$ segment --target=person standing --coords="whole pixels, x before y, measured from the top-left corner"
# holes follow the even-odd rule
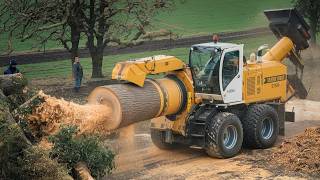
[[[73,67],[73,75],[75,83],[75,87],[74,88],[75,92],[79,92],[81,86],[83,75],[83,69],[80,63],[80,61],[79,57],[76,56],[74,60]]]
[[[17,63],[14,59],[10,60],[9,65],[9,67],[4,71],[4,75],[6,75],[20,73],[19,69],[17,67]]]

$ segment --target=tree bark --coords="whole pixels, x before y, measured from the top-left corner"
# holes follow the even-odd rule
[[[97,45],[95,45],[94,41],[94,37],[93,33],[89,36],[88,37],[88,46],[92,60],[92,78],[99,78],[103,77],[102,69],[103,57],[104,46],[103,43],[103,37],[99,36],[96,37],[97,41]]]
[[[79,48],[80,36],[80,32],[77,26],[76,25],[72,25],[70,26],[71,28],[71,41],[72,45],[71,50],[71,62],[73,65],[75,57],[79,56]]]
[[[14,74],[12,75],[0,75],[0,90],[2,90],[4,94],[4,95],[8,96],[14,94],[21,94],[23,93],[23,89],[27,86],[28,83],[26,78],[21,74]]]
[[[71,64],[73,64],[75,59],[75,57],[79,56],[79,44],[81,36],[81,32],[80,23],[81,25],[80,18],[81,20],[80,9],[81,9],[80,2],[79,0],[75,0],[73,5],[70,17],[68,21],[68,25],[70,26],[71,34],[71,47],[70,51],[71,55]]]
[[[92,78],[99,78],[103,77],[102,68],[103,56],[103,52],[100,52],[99,51],[95,52],[95,53],[91,55],[92,59]]]

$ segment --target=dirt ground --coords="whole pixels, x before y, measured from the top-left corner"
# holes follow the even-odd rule
[[[245,149],[236,157],[229,159],[216,159],[208,157],[202,150],[183,147],[179,149],[171,151],[160,150],[152,144],[149,132],[150,121],[145,121],[121,129],[115,133],[114,137],[106,142],[117,154],[116,159],[116,169],[112,174],[104,179],[203,179],[320,179],[320,177],[313,177],[306,174],[300,174],[296,172],[291,172],[285,171],[280,167],[276,167],[265,161],[263,157],[271,153],[275,149],[261,150],[249,150]],[[285,137],[280,137],[277,146],[281,144],[283,138],[287,138],[292,137],[301,133],[307,128],[320,126],[320,116],[319,112],[320,102],[320,95],[317,80],[319,76],[318,69],[320,62],[313,60],[319,57],[319,48],[304,56],[307,58],[304,78],[304,82],[309,92],[308,100],[292,100],[287,103],[287,111],[292,111],[296,112],[296,122],[286,122],[286,126]],[[67,100],[71,100],[77,103],[85,103],[89,92],[97,85],[109,84],[105,82],[98,84],[94,83],[81,89],[79,94],[72,91],[72,86],[71,82],[67,80],[63,81],[59,80],[42,81],[36,80],[33,84],[47,93],[58,97],[62,97]]]
[[[152,144],[149,132],[150,121],[144,121],[119,130],[112,138],[106,141],[106,144],[110,146],[117,154],[116,159],[116,169],[112,174],[104,179],[294,179],[313,179],[320,178],[294,172],[286,171],[280,168],[276,167],[265,161],[263,157],[271,153],[275,149],[261,150],[249,150],[245,149],[236,157],[229,159],[217,159],[208,157],[202,150],[184,147],[171,151],[160,150]],[[305,100],[291,100],[287,105],[287,111],[296,111],[296,122],[286,122],[286,128],[285,137],[279,137],[278,146],[281,144],[283,138],[291,137],[303,132],[306,128],[320,126],[320,116],[318,113],[318,107],[320,107],[320,102]],[[71,87],[64,89],[52,91],[53,86],[45,90],[50,94],[77,102],[84,103],[88,94],[93,88],[92,86],[82,88],[80,93],[74,93]]]
[[[249,150],[245,149],[236,157],[229,159],[216,159],[208,157],[202,150],[192,149],[185,147],[172,151],[168,151],[160,150],[152,144],[149,132],[148,122],[142,122],[120,130],[120,137],[112,142],[112,146],[118,154],[116,162],[116,171],[105,179],[266,179],[311,179],[316,178],[304,174],[300,174],[293,172],[286,172],[280,169],[271,166],[266,162],[261,160],[263,156],[273,151],[273,149],[263,150]],[[317,107],[320,107],[320,102],[293,100],[288,103],[287,109],[291,111],[293,107],[298,114],[296,122],[286,122],[286,133],[285,138],[293,136],[303,132],[306,128],[311,127],[320,126],[320,115],[317,115]],[[280,144],[284,137],[280,137],[278,143]]]

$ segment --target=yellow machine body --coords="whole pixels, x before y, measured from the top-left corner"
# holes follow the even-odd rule
[[[194,87],[191,70],[186,66],[184,62],[172,56],[168,56],[158,55],[160,56],[149,57],[133,61],[127,61],[118,63],[113,70],[112,75],[112,79],[130,82],[138,86],[143,87],[146,83],[151,84],[155,90],[159,100],[159,104],[154,111],[151,128],[162,129],[162,130],[169,129],[176,133],[184,135],[187,117],[193,105],[203,101],[195,96]],[[251,64],[245,64],[243,70],[243,103],[247,104],[271,101],[285,102],[287,99],[287,67],[281,62],[293,48],[293,43],[289,38],[284,37],[270,50],[262,57],[262,61]],[[152,74],[165,73],[166,77],[172,75],[183,83],[179,84],[174,80],[170,78],[146,79],[147,75]],[[174,115],[171,120],[166,117]],[[120,103],[116,107],[125,106]],[[177,114],[180,109],[184,106],[183,110]],[[119,119],[119,126],[122,119]],[[187,99],[183,103],[183,98]],[[118,109],[117,113],[121,112]],[[184,90],[187,92],[182,92]]]
[[[140,59],[138,60],[132,61],[128,61],[117,63],[112,72],[112,79],[119,80],[123,80],[131,82],[141,87],[143,86],[147,75],[151,74],[152,75],[173,71],[178,69],[182,69],[186,67],[184,62],[180,60],[175,57],[171,56],[157,55],[159,56],[154,56]]]
[[[189,115],[191,108],[195,103],[196,105],[193,83],[191,75],[190,69],[187,68],[182,70],[169,73],[169,74],[174,75],[180,79],[183,83],[186,88],[187,92],[186,108],[181,112],[181,113],[174,117],[174,121],[169,119],[165,117],[167,116],[162,116],[156,117],[151,120],[151,128],[164,130],[169,129],[176,133],[183,135],[185,135],[185,133],[187,117]],[[177,101],[177,96],[171,96],[171,101]]]
[[[243,74],[244,80],[243,87],[243,91],[244,103],[248,104],[253,103],[270,101],[274,100],[278,100],[280,102],[285,102],[287,99],[287,68],[282,62],[286,57],[290,51],[294,48],[293,43],[289,38],[283,37],[280,41],[275,44],[262,58],[262,62],[257,62],[253,64],[248,64],[244,66]],[[288,87],[289,90],[292,90],[292,87]]]
[[[231,157],[238,153],[242,145],[243,133],[249,132],[258,147],[271,147],[275,141],[280,131],[284,134],[285,102],[295,93],[295,89],[290,85],[286,66],[282,61],[288,57],[297,66],[304,68],[299,55],[299,51],[308,48],[308,26],[296,10],[284,10],[268,11],[264,12],[269,19],[271,29],[279,40],[275,45],[262,56],[263,46],[258,49],[258,59],[254,53],[247,62],[243,59],[243,45],[215,42],[193,45],[190,50],[190,60],[188,65],[176,57],[161,55],[117,63],[112,72],[112,80],[119,80],[119,83],[96,88],[90,95],[88,101],[94,104],[103,104],[110,107],[112,122],[108,123],[109,129],[117,129],[136,122],[151,119],[151,137],[155,145],[159,147],[171,146],[175,143],[181,143],[196,147],[205,148],[208,154],[215,157]],[[250,110],[259,114],[262,108],[266,113],[261,113],[261,117],[270,114],[270,117],[250,120]],[[256,142],[261,136],[265,139],[269,139],[270,143],[262,141]],[[258,126],[266,126],[257,128],[251,128],[251,122]],[[147,78],[149,75],[159,75],[154,78]],[[263,125],[257,125],[261,121]],[[241,119],[245,115],[246,119]]]
[[[160,56],[149,57],[133,61],[119,62],[113,70],[112,79],[125,81],[130,83],[119,84],[99,87],[94,90],[89,97],[89,103],[105,104],[113,108],[112,116],[114,121],[112,129],[115,129],[136,121],[147,120],[152,118],[163,117],[171,115],[174,115],[173,120],[161,123],[156,120],[152,124],[160,128],[168,128],[168,127],[178,133],[183,134],[185,133],[185,126],[188,114],[193,104],[195,104],[194,91],[191,72],[184,62],[172,56],[168,56],[158,55]],[[165,77],[156,79],[146,79],[146,76],[150,74],[157,74],[165,72]]]
[[[248,105],[250,104],[276,101],[277,102],[286,102],[288,98],[288,94],[292,95],[294,90],[287,82],[287,68],[282,62],[286,57],[288,53],[292,50],[293,46],[292,42],[289,38],[285,37],[278,42],[263,56],[261,62],[257,62],[253,64],[245,64],[243,70],[243,103]],[[172,121],[164,117],[160,117],[152,119],[151,128],[161,129],[164,130],[169,129],[177,133],[185,134],[185,129],[183,128],[185,125],[185,120],[182,120],[186,116],[181,116],[181,119],[177,119],[176,121]],[[190,102],[196,103],[194,104],[201,102],[201,99],[197,99]]]
[[[287,68],[282,62],[287,56],[290,51],[294,48],[293,43],[289,38],[283,37],[280,41],[275,44],[262,58],[262,62],[257,62],[253,64],[248,64],[244,66],[243,75],[244,79],[243,88],[243,92],[244,102],[247,104],[259,102],[264,102],[273,100],[277,100],[280,102],[285,102],[287,99]],[[288,89],[292,90],[292,87],[288,87]]]
[[[291,39],[287,37],[284,37],[279,41],[263,56],[263,60],[266,61],[276,61],[280,62],[284,60],[288,55],[288,54],[294,47],[294,45]]]
[[[249,104],[253,103],[270,101],[275,100],[279,100],[279,102],[285,102],[287,98],[286,92],[287,90],[287,79],[286,81],[287,73],[287,67],[281,63],[276,61],[267,61],[259,64],[249,65],[245,66],[243,73],[244,75],[243,92],[244,103]]]

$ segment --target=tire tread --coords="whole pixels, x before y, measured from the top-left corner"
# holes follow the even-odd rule
[[[219,133],[219,131],[225,120],[229,119],[233,119],[240,122],[239,123],[242,131],[242,129],[241,122],[237,116],[231,113],[227,112],[220,112],[212,119],[214,120],[209,121],[208,125],[206,127],[206,147],[205,149],[208,155],[212,157],[219,158],[227,158],[232,156],[228,156],[225,154],[223,152],[219,147],[217,140],[213,137],[217,137]],[[211,138],[209,142],[207,138]],[[241,138],[242,140],[242,136],[237,138]],[[237,150],[240,151],[240,149]]]
[[[257,130],[259,122],[264,114],[267,112],[270,112],[277,115],[277,114],[274,108],[266,104],[256,104],[250,106],[245,116],[242,120],[243,127],[244,131],[244,146],[251,148],[267,148],[259,139],[259,134],[257,134],[258,130]]]

